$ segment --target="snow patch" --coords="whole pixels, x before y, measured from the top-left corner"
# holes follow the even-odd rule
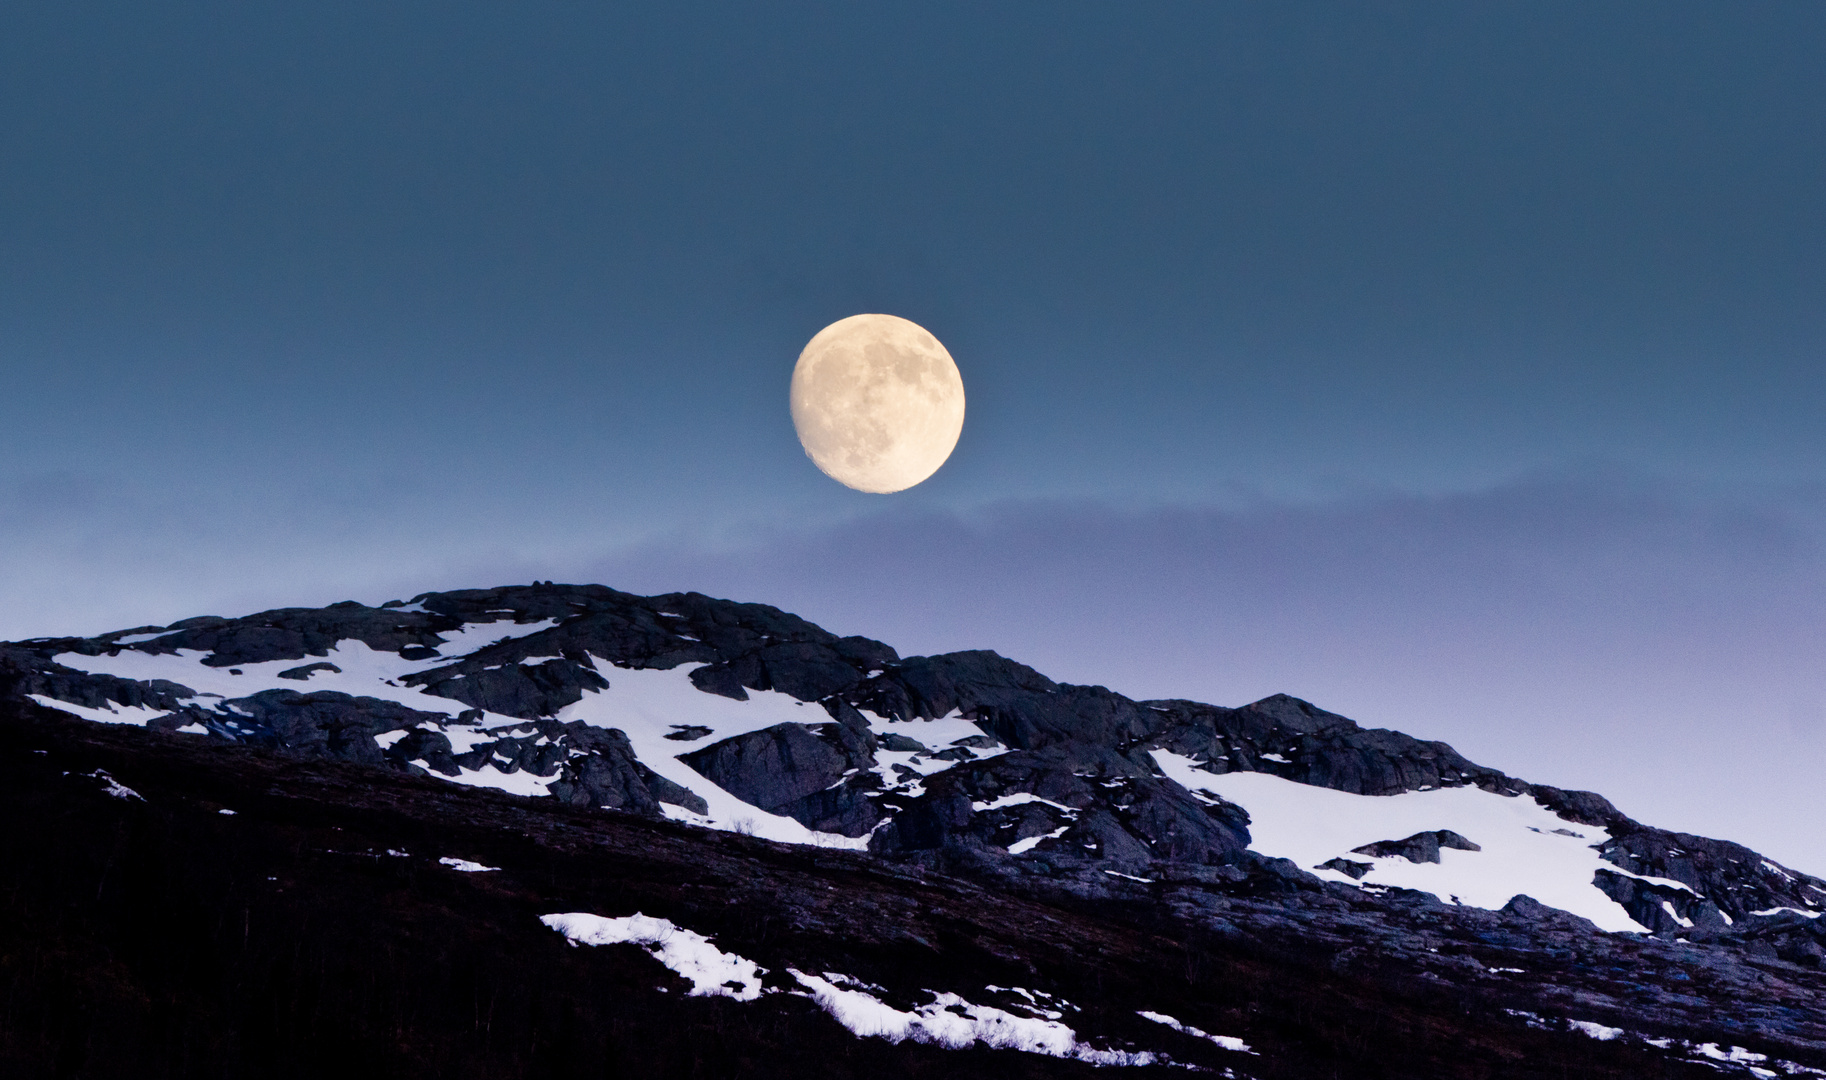
[[[1157,749],[1151,753],[1165,775],[1189,790],[1206,790],[1244,808],[1250,814],[1251,849],[1268,856],[1287,858],[1320,878],[1358,887],[1398,887],[1427,892],[1471,906],[1498,910],[1519,893],[1588,919],[1605,931],[1647,931],[1593,883],[1598,870],[1621,872],[1596,852],[1611,839],[1605,830],[1580,824],[1581,837],[1553,832],[1572,825],[1528,796],[1506,796],[1467,786],[1385,796],[1365,796],[1304,784],[1259,772],[1210,773],[1191,757]],[[1414,863],[1402,858],[1350,854],[1357,847],[1439,829],[1451,830],[1481,845],[1482,851],[1441,850],[1441,863]],[[1372,865],[1361,881],[1319,865],[1339,856]]]
[[[84,719],[102,723],[144,726],[150,721],[167,714],[167,710],[155,709],[143,706],[129,706],[111,702],[108,708],[97,708],[64,701],[40,694],[28,694],[28,698],[41,706],[66,712]]]
[[[983,812],[1011,806],[1024,805],[1037,802],[1053,807],[1075,817],[1080,811],[1078,809],[1043,798],[1031,793],[1022,792],[1002,796],[990,801],[972,803],[972,811]]]
[[[111,797],[144,802],[144,797],[132,789],[121,784],[104,770],[98,769],[90,773],[79,774],[100,781],[103,785],[103,792]]]
[[[1031,850],[1044,840],[1055,839],[1063,835],[1072,826],[1066,825],[1046,834],[1024,838],[1007,846],[1007,851],[1012,855],[1018,855],[1023,854]]]
[[[1800,915],[1809,919],[1816,919],[1826,912],[1804,910],[1791,907],[1776,907],[1769,909],[1750,912],[1754,916],[1768,917],[1786,912]]]
[[[1105,869],[1103,872],[1108,875],[1141,883],[1155,883],[1155,879],[1151,879]]]
[[[477,862],[451,857],[441,857],[438,862],[455,870],[468,873],[479,872],[492,872],[497,871],[501,868],[488,866]],[[404,855],[404,852],[396,852],[389,850],[388,855]]]
[[[1243,1053],[1256,1054],[1244,1040],[1235,1037],[1212,1035],[1196,1027],[1183,1024],[1173,1017],[1159,1013],[1141,1010],[1138,1015],[1186,1034],[1211,1041],[1224,1049]]]
[[[578,912],[543,915],[540,922],[564,935],[572,945],[636,944],[644,948],[662,964],[694,984],[689,996],[726,996],[741,1001],[754,1001],[762,992],[760,975],[766,970],[745,958],[718,950],[707,937],[677,926],[668,920],[637,914],[619,919]]]
[[[1771,1062],[1784,1071],[1779,1073],[1757,1066],[1770,1060],[1768,1055],[1737,1046],[1723,1047],[1717,1043],[1696,1044],[1683,1040],[1666,1037],[1652,1037],[1591,1021],[1564,1019],[1566,1029],[1600,1041],[1633,1039],[1660,1050],[1670,1051],[1718,1070],[1714,1062],[1743,1066],[1745,1072],[1759,1078],[1773,1078],[1784,1075],[1826,1076],[1826,1072],[1788,1061]],[[1541,1030],[1553,1030],[1554,1022],[1534,1012],[1505,1008],[1506,1013],[1521,1019],[1529,1027]]]
[[[878,1037],[897,1043],[910,1039],[956,1050],[981,1042],[991,1048],[1011,1049],[1100,1065],[1148,1065],[1161,1061],[1155,1053],[1098,1049],[1079,1041],[1074,1030],[1058,1021],[1020,1016],[992,1007],[976,1005],[952,993],[934,993],[934,1001],[910,1012],[895,1009],[868,993],[840,986],[826,978],[788,969],[820,1007],[858,1037]]]
[[[558,779],[558,774],[542,777],[523,770],[508,772],[499,769],[491,762],[478,769],[459,769],[459,775],[451,776],[432,771],[424,761],[415,762],[435,776],[451,782],[472,786],[489,788],[527,797],[541,797],[549,795],[548,785]]]
[[[442,666],[478,650],[503,641],[527,636],[558,626],[559,619],[548,619],[522,624],[504,621],[492,622],[467,622],[457,629],[436,632],[442,643],[436,647],[441,655],[416,662],[415,666],[420,669],[429,669]]]
[[[1684,891],[1696,897],[1700,896],[1695,889],[1684,883],[1674,879],[1638,874],[1623,868],[1612,865],[1604,868],[1624,876],[1647,883]]]

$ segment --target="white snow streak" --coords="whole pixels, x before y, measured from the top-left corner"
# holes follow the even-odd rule
[[[167,711],[140,706],[130,706],[114,703],[108,708],[97,708],[64,701],[40,694],[28,694],[28,698],[41,706],[70,713],[84,719],[102,723],[144,726],[153,719],[165,715]]]
[[[972,807],[973,812],[982,812],[1012,806],[1040,803],[1057,809],[1074,816],[1080,812],[1078,809],[1043,798],[1031,793],[1022,792],[1001,796],[991,801],[973,802]]]
[[[952,993],[935,993],[933,1001],[910,1012],[895,1009],[868,993],[836,985],[833,980],[788,969],[818,1005],[858,1037],[879,1037],[897,1043],[910,1039],[958,1050],[982,1041],[987,1047],[1011,1049],[1100,1065],[1148,1065],[1160,1060],[1154,1053],[1098,1049],[1079,1041],[1074,1030],[1058,1021],[1019,1016],[996,1008],[976,1005]]]
[[[490,872],[497,871],[501,868],[488,866],[477,862],[451,857],[441,857],[437,862],[461,872]],[[405,853],[389,851],[389,855]]]
[[[651,918],[641,914],[620,918],[609,918],[587,913],[561,913],[541,916],[542,923],[564,935],[574,945],[636,944],[643,947],[661,963],[693,984],[690,996],[727,996],[743,1002],[760,997],[762,969],[751,960],[718,950],[707,937],[679,927],[665,919]]]
[[[1212,1035],[1196,1027],[1183,1024],[1173,1017],[1159,1013],[1141,1010],[1138,1015],[1150,1020],[1170,1027],[1183,1033],[1211,1041],[1223,1049],[1245,1053],[1256,1054],[1244,1040],[1235,1037]]]
[[[1019,855],[1031,850],[1044,840],[1055,839],[1063,835],[1072,826],[1066,825],[1042,835],[1033,836],[1018,840],[1007,846],[1007,851],[1012,855]]]
[[[1826,912],[1804,910],[1791,907],[1777,907],[1769,909],[1750,912],[1754,916],[1771,916],[1786,912],[1800,915],[1809,919],[1816,919]]]

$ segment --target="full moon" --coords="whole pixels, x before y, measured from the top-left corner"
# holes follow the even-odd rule
[[[957,366],[946,349],[932,334],[909,320],[886,314],[859,314],[837,321],[815,335],[800,354],[791,379],[790,402],[794,426],[807,455],[828,476],[853,489],[875,494],[903,491],[927,479],[948,459],[960,436],[965,412],[964,388]]]

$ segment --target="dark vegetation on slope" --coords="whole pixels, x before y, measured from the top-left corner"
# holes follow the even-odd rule
[[[1468,978],[1464,963],[1508,933],[1559,983],[1621,963],[1541,929],[1552,914],[1497,915],[1461,934],[1452,910],[1425,905],[1380,924],[1323,902],[1304,914],[1299,892],[1273,876],[1242,882],[1218,908],[1183,911],[1161,887],[1087,900],[1037,877],[1005,879],[956,850],[958,877],[851,853],[800,848],[442,783],[319,758],[79,721],[28,704],[0,709],[0,1076],[15,1077],[638,1077],[1129,1076],[1015,1051],[951,1050],[853,1037],[804,999],[780,994],[751,1003],[683,996],[686,985],[634,947],[572,948],[537,922],[542,913],[577,910],[666,917],[774,970],[842,971],[908,995],[929,987],[984,1001],[986,984],[1044,990],[1082,1006],[1067,1018],[1083,1037],[1165,1050],[1177,1060],[1260,1078],[1716,1077],[1711,1068],[1673,1060],[1643,1044],[1526,1028],[1503,1009],[1543,1010],[1554,988]],[[1135,1017],[1144,1008],[1251,1042],[1261,1056],[1228,1053]],[[1642,985],[1679,964],[1674,945],[1630,940]],[[1378,924],[1453,962],[1428,968],[1372,939]],[[441,855],[478,860],[500,871],[460,874],[436,863]],[[1771,983],[1812,977],[1773,962]],[[100,771],[144,798],[110,795]],[[1747,1041],[1793,1059],[1806,1047]],[[1318,933],[1327,924],[1358,947]]]

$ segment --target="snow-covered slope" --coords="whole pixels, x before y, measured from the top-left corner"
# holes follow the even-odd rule
[[[1209,793],[1243,807],[1250,813],[1251,850],[1289,860],[1325,879],[1366,888],[1396,887],[1428,892],[1445,901],[1496,909],[1520,894],[1587,919],[1606,931],[1647,931],[1593,882],[1599,870],[1618,870],[1601,859],[1597,851],[1613,837],[1601,827],[1572,822],[1544,808],[1532,796],[1499,794],[1474,787],[1445,788],[1386,796],[1365,796],[1293,782],[1269,774],[1241,772],[1216,775],[1198,770],[1193,759],[1157,749],[1153,755],[1167,775],[1196,793]],[[1440,847],[1436,862],[1362,851],[1380,843],[1446,830],[1470,842],[1464,848]],[[1679,890],[1687,887],[1668,879],[1651,879]]]
[[[356,640],[341,640],[326,650],[318,668],[300,676],[296,657],[244,664],[231,669],[206,665],[208,654],[190,649],[158,655],[129,648],[96,657],[67,651],[51,657],[55,663],[81,672],[143,682],[162,680],[189,689],[176,697],[192,719],[176,730],[232,738],[255,731],[254,719],[239,702],[265,692],[332,692],[393,703],[430,715],[406,727],[376,733],[374,743],[384,751],[413,730],[434,732],[449,740],[453,755],[462,758],[504,740],[531,739],[534,745],[564,745],[565,739],[544,734],[536,722],[486,711],[459,721],[454,703],[410,684],[411,679],[480,650],[552,628],[554,621],[524,625],[483,623],[445,634],[436,659],[411,661]],[[867,839],[814,830],[789,817],[765,811],[729,793],[683,762],[679,755],[716,742],[785,724],[823,726],[832,722],[821,708],[776,691],[755,691],[742,701],[698,690],[689,679],[695,663],[668,669],[618,668],[592,657],[589,666],[609,679],[605,690],[590,689],[552,718],[561,724],[579,723],[626,734],[638,763],[705,800],[701,811],[659,800],[668,816],[706,827],[744,832],[783,842],[866,849]],[[530,796],[546,796],[559,771],[541,775],[503,754],[483,757],[474,767],[458,766],[448,780]],[[943,748],[958,740],[982,739],[982,730],[957,716],[897,723],[866,713],[871,732],[896,735]],[[914,750],[876,750],[883,789],[918,793],[917,780],[955,765]],[[143,725],[174,714],[170,710],[116,704],[93,708],[34,693],[31,700],[101,722]],[[901,782],[893,771],[896,766],[918,776]],[[567,756],[587,757],[585,750],[566,748]],[[430,770],[421,757],[410,764]]]
[[[599,587],[539,586],[430,595],[376,609],[350,604],[0,647],[0,668],[12,693],[81,717],[429,773],[459,783],[652,815],[789,843],[865,849],[896,857],[965,849],[1055,875],[1089,874],[1109,888],[1157,880],[1160,867],[1246,867],[1263,859],[1288,859],[1320,889],[1427,892],[1446,903],[1496,909],[1523,895],[1613,931],[1680,931],[1791,911],[1803,919],[1826,909],[1826,884],[1732,845],[1645,829],[1596,796],[1527,784],[1461,759],[1447,747],[1358,726],[1288,697],[1230,710],[1184,702],[1135,703],[1101,688],[1064,686],[989,652],[903,660],[881,643],[835,636],[778,610],[686,594],[642,599]]]

